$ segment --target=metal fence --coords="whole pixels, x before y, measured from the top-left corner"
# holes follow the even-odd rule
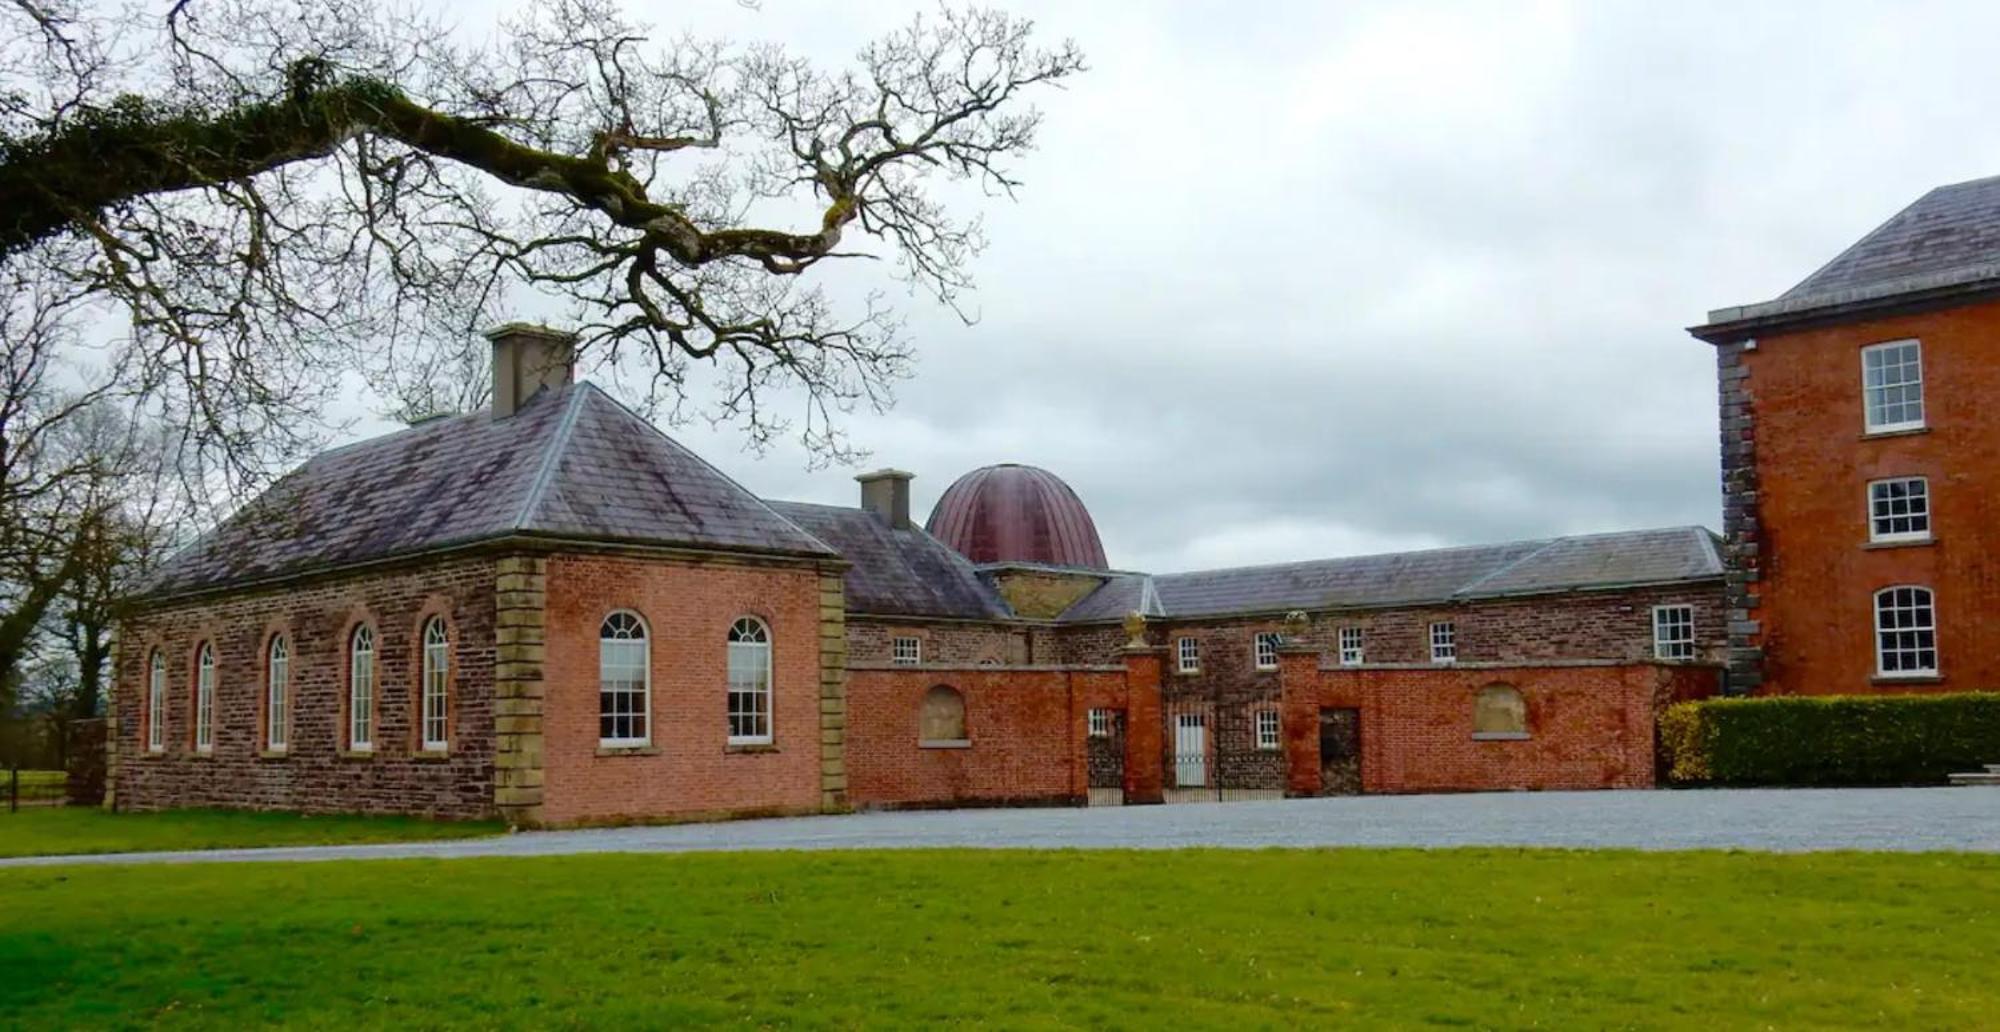
[[[1275,703],[1251,698],[1223,698],[1217,693],[1186,694],[1163,705],[1164,798],[1169,802],[1235,801],[1283,798],[1283,754],[1279,747],[1278,709]]]

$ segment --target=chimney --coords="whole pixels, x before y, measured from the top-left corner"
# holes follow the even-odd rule
[[[492,345],[492,410],[495,417],[509,417],[542,387],[557,388],[573,382],[576,335],[545,326],[515,322],[497,327],[486,334]]]
[[[861,505],[894,530],[911,528],[909,484],[915,474],[895,469],[883,469],[858,475],[854,478],[861,484]]]

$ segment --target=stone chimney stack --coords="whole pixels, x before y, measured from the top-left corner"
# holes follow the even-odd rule
[[[544,326],[517,322],[497,327],[486,334],[492,345],[492,412],[498,419],[510,416],[542,387],[558,388],[573,382],[576,335]]]
[[[910,482],[915,474],[895,469],[883,469],[858,475],[854,478],[861,484],[861,505],[894,530],[911,528],[910,507]]]

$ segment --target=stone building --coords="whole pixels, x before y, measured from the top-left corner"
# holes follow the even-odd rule
[[[2000,354],[1992,345],[2000,329],[2000,177],[1935,188],[1773,301],[1716,310],[1691,333],[1716,347],[1720,389],[1731,682],[1761,692],[1791,694],[1985,690],[2000,686],[2000,658],[1989,645],[2000,636],[2000,527],[1993,508],[1999,498]]]
[[[910,515],[910,473],[863,474],[857,507],[760,500],[590,384],[572,382],[569,337],[516,325],[494,332],[495,401],[490,411],[438,419],[315,457],[164,567],[121,632],[113,705],[112,806],[135,809],[190,805],[418,813],[548,824],[905,806],[1153,801],[1246,794],[1640,786],[1653,783],[1653,716],[1663,702],[1713,691],[1723,642],[1722,571],[1713,534],[1693,526],[1180,574],[1114,571],[1082,500],[1049,472],[1007,464],[970,472],[944,494],[925,528]]]

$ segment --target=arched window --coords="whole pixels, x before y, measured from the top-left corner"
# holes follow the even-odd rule
[[[373,751],[375,681],[375,632],[371,626],[363,623],[354,629],[350,638],[350,656],[348,714],[348,748],[357,752]]]
[[[421,687],[421,749],[427,752],[443,752],[449,748],[448,687],[450,652],[448,635],[442,617],[434,617],[425,624],[422,640]]]
[[[628,611],[610,613],[601,626],[600,637],[600,743],[611,746],[639,746],[649,743],[648,703],[650,671],[647,630],[637,615]]]
[[[1917,586],[1897,586],[1878,591],[1875,596],[1876,636],[1879,675],[1885,677],[1928,677],[1938,673],[1938,655],[1933,594],[1929,589]]]
[[[930,689],[923,699],[920,717],[920,745],[953,745],[968,742],[964,697],[957,689],[939,684]]]
[[[1505,684],[1491,684],[1480,690],[1475,703],[1474,722],[1474,739],[1524,739],[1529,737],[1525,699],[1515,687]]]
[[[265,747],[272,751],[284,751],[288,745],[288,722],[289,644],[284,634],[274,635],[269,644],[267,663],[267,695],[265,715]]]
[[[147,747],[150,752],[163,752],[165,748],[166,734],[165,724],[167,708],[166,663],[160,652],[156,650],[152,653],[149,674],[147,713]]]
[[[194,723],[194,747],[199,754],[213,752],[216,664],[212,646],[205,641],[198,647]]]
[[[756,618],[746,617],[736,621],[729,630],[727,649],[728,683],[727,711],[728,717],[728,741],[732,744],[769,744],[772,740],[772,674],[770,634],[765,624]]]

